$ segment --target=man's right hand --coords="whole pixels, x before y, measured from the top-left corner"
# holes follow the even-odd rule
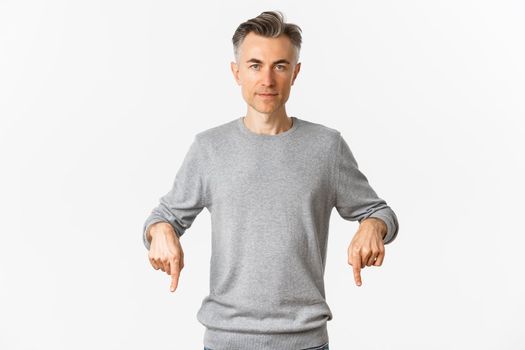
[[[172,280],[170,288],[171,292],[175,291],[178,285],[180,273],[184,266],[184,254],[178,237],[175,232],[174,228],[168,223],[164,222],[161,222],[151,225],[147,234],[147,238],[150,242],[149,259],[151,264],[155,270],[160,269],[172,277]]]

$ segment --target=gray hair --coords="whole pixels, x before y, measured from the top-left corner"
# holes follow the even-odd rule
[[[302,40],[302,30],[298,25],[291,23],[286,23],[284,15],[281,11],[265,11],[258,16],[240,24],[236,30],[232,38],[235,58],[238,63],[239,61],[239,48],[246,36],[251,32],[263,36],[271,38],[275,38],[285,34],[290,40],[296,51],[296,64],[299,58]]]

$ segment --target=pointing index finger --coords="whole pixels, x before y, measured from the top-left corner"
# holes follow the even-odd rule
[[[171,292],[174,292],[178,285],[178,281],[180,273],[179,265],[172,261],[170,274],[172,278],[172,280],[170,288]]]
[[[357,286],[361,286],[362,282],[361,281],[361,277],[360,273],[361,267],[361,258],[360,260],[359,256],[354,256],[352,263],[353,269],[354,278]]]

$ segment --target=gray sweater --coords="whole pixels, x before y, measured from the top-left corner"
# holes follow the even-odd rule
[[[324,278],[330,215],[334,207],[343,219],[360,222],[369,216],[384,220],[388,229],[383,243],[388,244],[396,238],[399,226],[395,213],[374,191],[361,171],[347,143],[339,131],[323,125],[294,117],[292,127],[276,135],[256,134],[247,128],[240,117],[196,134],[175,177],[171,190],[160,198],[158,206],[153,209],[143,226],[143,242],[148,250],[150,245],[145,236],[148,226],[159,221],[171,223],[179,237],[183,235],[203,208],[207,208],[211,217],[211,240],[210,289],[197,314],[198,321],[205,326],[204,345],[214,350],[296,350],[328,343],[327,322],[332,319],[332,313],[325,299]]]

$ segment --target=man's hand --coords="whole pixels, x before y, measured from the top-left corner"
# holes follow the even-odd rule
[[[175,291],[178,285],[180,273],[184,266],[184,254],[178,237],[170,223],[160,222],[152,225],[147,233],[147,237],[151,243],[148,256],[151,264],[155,270],[160,269],[172,277],[172,280],[170,288],[171,292]]]
[[[384,244],[383,240],[387,232],[387,226],[382,220],[370,217],[362,221],[348,248],[348,263],[353,266],[354,278],[357,286],[362,286],[360,270],[366,266],[381,266],[384,258],[385,252]]]

